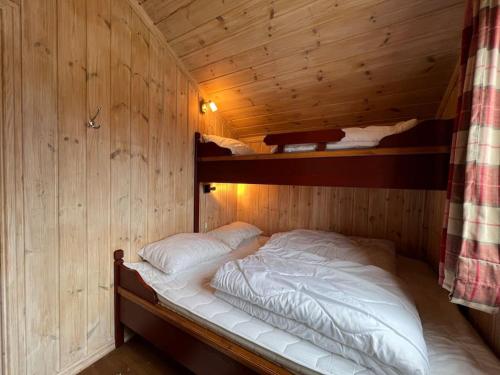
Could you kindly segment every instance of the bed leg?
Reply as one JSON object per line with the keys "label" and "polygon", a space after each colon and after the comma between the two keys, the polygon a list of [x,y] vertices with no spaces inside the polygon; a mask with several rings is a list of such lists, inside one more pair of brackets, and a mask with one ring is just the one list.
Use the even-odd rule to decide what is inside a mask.
{"label": "bed leg", "polygon": [[124,326],[120,322],[116,322],[116,318],[115,320],[115,348],[118,348],[124,344]]}
{"label": "bed leg", "polygon": [[120,306],[121,302],[119,292],[118,294],[118,289],[120,285],[120,266],[123,265],[123,260],[124,254],[123,250],[116,250],[114,253],[114,314],[115,336],[115,348],[120,347],[124,342],[124,326],[121,322],[120,315]]}

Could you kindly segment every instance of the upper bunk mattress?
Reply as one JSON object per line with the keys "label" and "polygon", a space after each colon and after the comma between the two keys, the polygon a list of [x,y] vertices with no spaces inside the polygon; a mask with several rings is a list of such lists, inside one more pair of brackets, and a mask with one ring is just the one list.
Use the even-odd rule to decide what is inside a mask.
{"label": "upper bunk mattress", "polygon": [[[263,237],[247,242],[229,254],[174,275],[166,275],[146,262],[126,263],[127,267],[138,271],[146,283],[157,292],[160,302],[167,307],[230,338],[274,362],[278,363],[294,372],[305,374],[317,373],[341,375],[346,374],[370,374],[372,372],[349,360],[326,351],[306,341],[257,319],[216,297],[209,284],[217,269],[228,260],[240,259],[256,251],[268,238]],[[398,275],[408,283],[421,317],[432,374],[500,374],[500,363],[484,344],[481,339],[453,304],[449,303],[445,291],[438,287],[434,275],[428,266],[421,262],[400,258],[398,262]],[[387,248],[387,241],[363,239],[363,245],[380,249]]]}

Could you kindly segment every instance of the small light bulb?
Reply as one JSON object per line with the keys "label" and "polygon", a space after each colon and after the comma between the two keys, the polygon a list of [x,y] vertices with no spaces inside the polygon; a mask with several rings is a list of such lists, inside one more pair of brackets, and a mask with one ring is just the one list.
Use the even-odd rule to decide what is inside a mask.
{"label": "small light bulb", "polygon": [[212,101],[210,101],[209,104],[209,106],[212,112],[216,112],[218,109],[216,104]]}

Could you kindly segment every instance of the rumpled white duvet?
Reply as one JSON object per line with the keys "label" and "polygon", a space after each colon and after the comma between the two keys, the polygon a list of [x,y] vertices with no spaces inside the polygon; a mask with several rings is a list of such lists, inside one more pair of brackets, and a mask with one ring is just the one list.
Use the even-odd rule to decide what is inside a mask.
{"label": "rumpled white duvet", "polygon": [[[327,143],[326,150],[350,149],[376,147],[382,139],[388,136],[401,133],[410,130],[418,124],[417,118],[405,121],[399,122],[394,125],[388,126],[370,126],[362,128],[357,127],[343,128],[345,135],[340,141]],[[284,152],[302,152],[315,151],[317,148],[317,144],[313,143],[305,143],[303,144],[295,144],[285,145]],[[276,151],[277,147],[272,150],[273,154]]]}
{"label": "rumpled white duvet", "polygon": [[[272,325],[309,341],[326,350],[352,360],[378,374],[429,374],[429,364],[419,316],[401,281],[393,274],[375,266],[336,258],[335,255],[347,250],[350,245],[354,245],[350,239],[340,235],[309,231],[298,232],[294,231],[273,236],[269,242],[256,253],[245,258],[228,262],[219,269],[210,283],[216,290],[217,296],[246,312]],[[315,243],[301,248],[299,244],[308,238]],[[287,248],[280,248],[280,244],[287,244]]]}

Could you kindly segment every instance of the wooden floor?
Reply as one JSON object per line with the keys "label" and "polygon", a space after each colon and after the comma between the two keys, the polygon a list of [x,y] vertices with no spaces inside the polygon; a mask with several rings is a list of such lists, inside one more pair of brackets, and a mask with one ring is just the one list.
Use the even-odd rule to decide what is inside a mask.
{"label": "wooden floor", "polygon": [[127,374],[150,375],[186,375],[191,373],[167,358],[156,348],[139,337],[136,336],[128,342],[118,349],[113,351],[106,356],[83,371],[79,375],[123,375]]}

